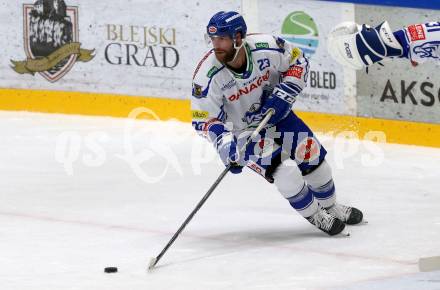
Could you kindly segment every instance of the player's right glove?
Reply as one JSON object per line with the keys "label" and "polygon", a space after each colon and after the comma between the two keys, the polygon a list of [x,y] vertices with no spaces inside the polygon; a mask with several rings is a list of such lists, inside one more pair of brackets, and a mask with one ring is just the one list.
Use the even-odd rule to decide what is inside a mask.
{"label": "player's right glove", "polygon": [[228,132],[223,134],[218,141],[217,145],[217,149],[221,159],[225,166],[232,165],[230,171],[235,174],[241,173],[244,166],[246,166],[246,163],[243,152],[243,156],[240,155],[236,137],[232,133]]}
{"label": "player's right glove", "polygon": [[297,86],[291,83],[279,83],[274,89],[271,95],[265,100],[261,109],[262,115],[266,115],[272,108],[274,111],[274,113],[267,124],[275,125],[287,116],[292,109],[293,104],[296,100],[296,97],[301,90],[300,88],[296,88]]}

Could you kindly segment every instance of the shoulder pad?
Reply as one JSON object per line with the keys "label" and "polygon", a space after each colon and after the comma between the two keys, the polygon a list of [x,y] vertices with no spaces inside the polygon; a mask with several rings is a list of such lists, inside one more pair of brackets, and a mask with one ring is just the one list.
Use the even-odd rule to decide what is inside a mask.
{"label": "shoulder pad", "polygon": [[271,50],[284,50],[284,47],[278,44],[276,37],[273,36],[268,34],[250,34],[246,39],[247,43],[248,43],[252,50],[262,50],[266,49]]}
{"label": "shoulder pad", "polygon": [[222,64],[216,59],[213,48],[211,50],[207,52],[204,56],[199,62],[194,72],[193,76],[193,80],[196,79],[211,78],[213,74],[219,70],[222,66]]}
{"label": "shoulder pad", "polygon": [[286,41],[284,39],[280,37],[274,36],[274,39],[276,43],[279,48],[284,49]]}
{"label": "shoulder pad", "polygon": [[197,98],[203,98],[207,95],[210,82],[214,75],[224,67],[216,58],[213,49],[209,50],[205,55],[198,64],[196,68],[193,76],[193,80],[192,95]]}

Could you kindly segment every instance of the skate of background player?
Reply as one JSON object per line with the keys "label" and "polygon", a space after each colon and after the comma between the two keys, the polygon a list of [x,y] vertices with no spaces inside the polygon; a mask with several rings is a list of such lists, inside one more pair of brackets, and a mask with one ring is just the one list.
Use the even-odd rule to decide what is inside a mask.
{"label": "skate of background player", "polygon": [[[127,117],[132,110],[138,107],[146,107],[155,112],[161,120],[176,119],[185,122],[190,122],[190,101],[177,99],[140,97],[110,94],[34,90],[12,89],[0,89],[0,109],[12,111],[27,111],[98,116]],[[386,134],[387,142],[436,147],[440,147],[440,126],[436,124],[379,119],[310,112],[295,112],[306,121],[315,132],[331,132],[335,134],[345,131],[355,131],[362,140],[366,132],[373,131],[381,131]],[[152,116],[144,116],[148,119]]]}

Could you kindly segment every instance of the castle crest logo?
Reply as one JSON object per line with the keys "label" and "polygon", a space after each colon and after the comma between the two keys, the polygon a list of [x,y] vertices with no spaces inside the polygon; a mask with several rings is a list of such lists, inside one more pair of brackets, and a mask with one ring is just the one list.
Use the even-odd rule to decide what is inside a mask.
{"label": "castle crest logo", "polygon": [[20,74],[30,74],[34,75],[37,72],[47,80],[51,82],[56,82],[68,73],[77,61],[87,62],[93,59],[94,55],[94,50],[81,49],[79,39],[78,12],[78,7],[66,6],[64,0],[39,0],[32,4],[23,4],[24,49],[27,57],[25,61],[17,61],[11,60],[14,70]]}

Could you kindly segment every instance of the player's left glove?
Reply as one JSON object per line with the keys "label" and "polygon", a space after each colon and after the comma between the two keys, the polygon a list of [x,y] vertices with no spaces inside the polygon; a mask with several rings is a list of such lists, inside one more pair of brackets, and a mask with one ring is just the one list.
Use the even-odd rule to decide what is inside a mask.
{"label": "player's left glove", "polygon": [[217,149],[219,153],[221,159],[225,166],[231,165],[230,172],[234,174],[241,173],[244,166],[246,166],[246,162],[243,154],[239,154],[239,150],[237,142],[237,139],[232,133],[228,132],[223,135],[218,142]]}
{"label": "player's left glove", "polygon": [[292,109],[292,104],[296,101],[296,97],[300,90],[296,88],[294,84],[290,83],[281,83],[274,87],[272,94],[264,101],[261,111],[262,115],[266,115],[270,109],[274,109],[274,113],[267,124],[275,125],[285,118],[289,113]]}

